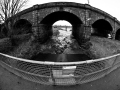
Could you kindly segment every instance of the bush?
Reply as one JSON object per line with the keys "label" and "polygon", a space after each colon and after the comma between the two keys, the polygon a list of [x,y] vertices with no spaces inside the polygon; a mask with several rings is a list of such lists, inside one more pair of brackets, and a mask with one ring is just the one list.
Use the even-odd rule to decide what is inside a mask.
{"label": "bush", "polygon": [[6,53],[10,51],[11,51],[12,46],[11,39],[9,38],[2,38],[4,39],[0,39],[0,52],[2,53]]}

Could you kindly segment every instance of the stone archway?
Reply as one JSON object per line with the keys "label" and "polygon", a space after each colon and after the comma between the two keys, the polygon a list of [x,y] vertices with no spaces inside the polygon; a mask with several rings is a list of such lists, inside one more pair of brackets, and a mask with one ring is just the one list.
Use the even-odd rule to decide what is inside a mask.
{"label": "stone archway", "polygon": [[92,31],[92,35],[95,36],[103,37],[108,38],[111,33],[113,30],[113,29],[110,23],[107,21],[103,19],[100,19],[96,21],[92,24],[92,29],[93,27]]}
{"label": "stone archway", "polygon": [[118,29],[116,33],[115,38],[116,40],[120,40],[120,29]]}
{"label": "stone archway", "polygon": [[[39,27],[38,33],[37,33],[40,38],[42,37],[41,42],[39,41],[40,44],[42,42],[43,45],[47,45],[46,44],[50,46],[50,47],[46,49],[48,50],[46,50],[37,54],[30,59],[37,60],[49,61],[60,62],[70,62],[75,61],[76,58],[77,62],[79,60],[83,61],[91,58],[87,56],[84,52],[85,51],[79,50],[81,51],[76,51],[74,50],[78,50],[79,44],[78,45],[79,41],[81,43],[82,39],[84,42],[84,36],[81,36],[85,34],[84,31],[84,27],[83,23],[79,17],[78,17],[74,14],[69,12],[63,11],[56,11],[58,12],[54,12],[48,15],[44,18],[43,19],[39,24],[38,27],[39,25],[38,29]],[[72,43],[65,47],[60,47],[59,43],[55,42],[54,41],[49,38],[52,36],[53,36],[53,32],[52,28],[53,24],[57,21],[59,21],[60,20],[64,20],[69,22],[72,26],[72,39],[74,39]],[[76,46],[77,49],[74,49],[73,51],[73,47],[71,46]],[[44,57],[43,53],[46,53]],[[54,42],[51,44],[52,40]],[[78,56],[76,55],[74,54],[78,54]],[[71,55],[68,55],[69,54]],[[73,58],[75,59],[72,59]]]}
{"label": "stone archway", "polygon": [[20,34],[25,34],[33,32],[32,31],[32,25],[28,20],[24,19],[19,19],[21,20],[16,21],[14,25],[13,26],[13,30],[14,28],[13,34],[17,35]]}
{"label": "stone archway", "polygon": [[[43,18],[43,20],[40,22],[40,25],[44,31],[43,32],[47,32],[47,35],[45,36],[46,38],[45,39],[48,40],[46,39],[47,38],[46,36],[48,36],[48,39],[50,35],[52,35],[53,32],[52,32],[52,25],[57,21],[59,20],[65,20],[68,21],[69,23],[71,23],[72,26],[72,35],[74,36],[74,38],[78,39],[79,38],[80,41],[80,38],[83,39],[83,36],[82,35],[83,33],[81,32],[82,34],[81,35],[79,35],[80,34],[79,32],[82,31],[82,29],[85,29],[83,28],[83,23],[79,17],[72,13],[69,12],[66,12],[66,11],[57,11],[57,12],[54,12],[46,16],[45,18]],[[48,34],[49,33],[49,34]]]}

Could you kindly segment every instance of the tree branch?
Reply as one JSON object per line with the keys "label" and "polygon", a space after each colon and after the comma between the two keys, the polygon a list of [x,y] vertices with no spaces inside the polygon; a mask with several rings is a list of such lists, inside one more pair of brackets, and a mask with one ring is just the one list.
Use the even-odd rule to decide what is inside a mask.
{"label": "tree branch", "polygon": [[29,0],[0,0],[0,17],[5,21],[9,18],[18,13],[24,6],[27,2]]}

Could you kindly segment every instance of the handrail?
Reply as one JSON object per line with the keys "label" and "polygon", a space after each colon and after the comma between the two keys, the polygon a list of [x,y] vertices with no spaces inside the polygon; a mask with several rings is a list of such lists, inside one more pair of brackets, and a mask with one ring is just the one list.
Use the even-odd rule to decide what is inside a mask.
{"label": "handrail", "polygon": [[95,59],[83,61],[71,62],[54,62],[50,61],[52,62],[48,61],[38,61],[25,59],[12,56],[6,54],[0,53],[0,55],[2,55],[8,57],[12,59],[15,59],[21,61],[32,63],[37,64],[41,64],[54,65],[74,65],[87,63],[90,64],[88,63],[92,63],[96,62],[101,61],[115,57],[120,55],[120,53],[118,54],[117,54],[110,56],[98,59]]}
{"label": "handrail", "polygon": [[[41,61],[37,61],[20,58],[19,58],[5,54],[1,53],[0,54],[1,55],[7,58],[0,59],[2,59],[0,65],[4,68],[18,76],[19,76],[25,79],[30,81],[35,82],[46,85],[73,85],[85,83],[95,80],[99,79],[108,74],[120,66],[119,56],[120,54],[118,54],[110,56],[103,58],[91,60],[82,61],[74,62],[57,62]],[[11,64],[7,63],[6,62],[9,62],[14,63],[14,60],[16,60],[15,63],[18,59],[18,61],[15,66]],[[68,68],[70,67],[74,67],[75,65],[75,68]],[[67,69],[65,68],[63,67],[67,67]],[[6,61],[5,62],[3,61],[6,60]],[[94,63],[97,62],[99,63]],[[48,66],[50,67],[45,67]],[[112,59],[112,63],[111,61]],[[13,62],[12,61],[13,59]]]}

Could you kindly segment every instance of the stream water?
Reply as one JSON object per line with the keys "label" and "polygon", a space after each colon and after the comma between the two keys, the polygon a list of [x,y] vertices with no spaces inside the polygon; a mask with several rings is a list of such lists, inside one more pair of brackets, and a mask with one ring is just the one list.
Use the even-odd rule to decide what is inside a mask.
{"label": "stream water", "polygon": [[65,32],[64,30],[64,34],[61,30],[62,34],[60,32],[56,32],[58,33],[58,35],[54,34],[56,35],[52,37],[52,41],[54,42],[48,44],[50,45],[46,46],[51,48],[48,48],[50,49],[44,50],[44,53],[40,53],[37,55],[31,58],[34,60],[42,61],[46,61],[61,62],[67,62],[82,61],[91,59],[80,49],[79,50],[79,46],[76,40],[72,38],[72,36],[70,32]]}

